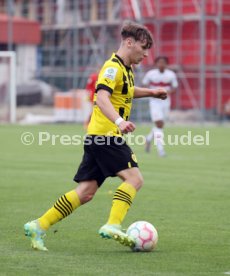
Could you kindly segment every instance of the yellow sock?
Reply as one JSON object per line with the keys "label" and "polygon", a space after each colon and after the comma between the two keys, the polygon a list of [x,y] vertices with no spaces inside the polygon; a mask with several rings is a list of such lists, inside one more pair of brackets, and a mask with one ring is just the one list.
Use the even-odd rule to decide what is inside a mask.
{"label": "yellow sock", "polygon": [[51,226],[72,213],[75,209],[81,205],[78,195],[75,190],[72,190],[59,198],[53,206],[53,207],[48,210],[45,214],[38,219],[40,226],[43,230],[48,230]]}
{"label": "yellow sock", "polygon": [[116,224],[120,225],[122,222],[128,210],[129,209],[136,194],[136,190],[131,184],[124,182],[118,187],[118,188],[114,195],[113,200],[112,206],[107,224]]}

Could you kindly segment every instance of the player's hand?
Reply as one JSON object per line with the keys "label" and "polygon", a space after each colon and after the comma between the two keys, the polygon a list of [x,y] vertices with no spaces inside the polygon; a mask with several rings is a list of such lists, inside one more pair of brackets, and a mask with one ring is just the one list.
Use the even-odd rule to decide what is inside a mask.
{"label": "player's hand", "polygon": [[123,134],[128,134],[126,133],[132,132],[134,131],[136,127],[135,124],[129,121],[123,121],[119,124],[119,128]]}
{"label": "player's hand", "polygon": [[164,88],[157,88],[153,90],[152,91],[152,96],[156,98],[158,98],[164,100],[167,98],[167,90]]}

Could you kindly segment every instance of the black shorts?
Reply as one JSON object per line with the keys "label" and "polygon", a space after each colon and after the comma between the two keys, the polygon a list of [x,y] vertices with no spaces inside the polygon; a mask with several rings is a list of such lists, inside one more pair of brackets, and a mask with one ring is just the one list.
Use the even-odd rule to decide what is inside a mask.
{"label": "black shorts", "polygon": [[102,136],[93,136],[87,136],[84,142],[84,153],[82,161],[74,178],[74,181],[78,182],[90,180],[96,180],[99,187],[107,177],[114,177],[120,171],[125,169],[134,167],[138,167],[137,161],[135,155],[122,137]]}

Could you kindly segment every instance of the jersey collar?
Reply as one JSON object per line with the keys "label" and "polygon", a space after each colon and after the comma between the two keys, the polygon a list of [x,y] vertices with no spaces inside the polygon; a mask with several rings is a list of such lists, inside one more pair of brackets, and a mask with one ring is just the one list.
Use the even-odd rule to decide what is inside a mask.
{"label": "jersey collar", "polygon": [[122,64],[126,69],[131,70],[132,68],[128,66],[125,65],[123,60],[120,58],[122,57],[120,57],[116,54],[114,52],[114,55]]}

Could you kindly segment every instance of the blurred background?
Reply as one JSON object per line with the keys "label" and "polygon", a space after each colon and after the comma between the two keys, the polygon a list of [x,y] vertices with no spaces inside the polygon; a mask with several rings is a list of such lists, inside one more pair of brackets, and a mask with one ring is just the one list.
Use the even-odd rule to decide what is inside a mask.
{"label": "blurred background", "polygon": [[[179,87],[176,93],[172,95],[172,109],[171,120],[188,120],[201,122],[205,120],[218,121],[229,120],[230,114],[230,0],[80,0],[0,0],[0,122],[43,122],[70,121],[83,122],[87,117],[90,110],[87,93],[85,89],[88,77],[97,70],[120,44],[120,28],[124,20],[132,20],[146,25],[153,33],[155,44],[149,55],[140,66],[134,68],[136,75],[136,85],[141,85],[141,80],[146,71],[154,67],[155,56],[162,55],[169,57],[170,67],[177,75],[179,82]],[[133,120],[140,122],[148,122],[150,118],[148,110],[148,99],[134,101]]]}

